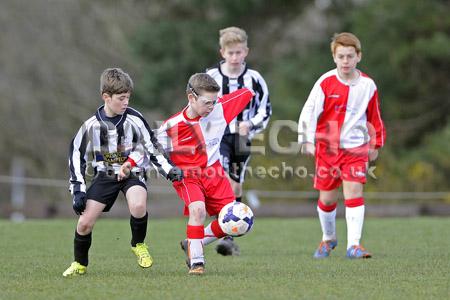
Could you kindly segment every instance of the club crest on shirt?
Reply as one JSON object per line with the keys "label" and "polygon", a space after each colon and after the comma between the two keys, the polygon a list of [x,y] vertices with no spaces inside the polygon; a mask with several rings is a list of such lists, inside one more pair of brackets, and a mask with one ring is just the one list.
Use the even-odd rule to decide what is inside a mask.
{"label": "club crest on shirt", "polygon": [[115,152],[111,153],[107,152],[109,153],[103,153],[103,157],[104,161],[110,164],[117,163],[122,164],[127,158],[128,157],[124,156],[122,152]]}

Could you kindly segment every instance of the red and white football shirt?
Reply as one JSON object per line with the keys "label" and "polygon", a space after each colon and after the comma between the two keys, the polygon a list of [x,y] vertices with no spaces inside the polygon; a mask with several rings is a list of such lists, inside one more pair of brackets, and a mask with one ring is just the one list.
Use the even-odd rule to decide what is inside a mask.
{"label": "red and white football shirt", "polygon": [[183,169],[198,168],[205,168],[212,165],[219,160],[219,149],[221,140],[227,125],[246,107],[254,95],[252,91],[246,88],[243,88],[219,98],[218,102],[207,116],[190,119],[186,114],[187,107],[164,122],[157,133],[158,141],[169,154],[172,162],[179,167]]}
{"label": "red and white football shirt", "polygon": [[346,83],[340,79],[336,68],[321,76],[314,86],[302,110],[299,120],[299,125],[298,129],[299,137],[299,143],[323,143],[332,149],[346,149],[358,147],[369,142],[372,148],[379,148],[383,146],[385,142],[386,134],[385,128],[381,118],[379,101],[377,89],[374,81],[365,74],[361,72],[359,78],[350,83]]}
{"label": "red and white football shirt", "polygon": [[227,125],[246,107],[254,95],[249,89],[244,88],[219,98],[218,102],[207,116],[190,119],[186,113],[187,107],[164,122],[157,133],[159,142],[170,156],[171,161],[184,170],[185,178],[180,182],[174,182],[173,185],[179,196],[185,203],[185,212],[187,216],[190,203],[197,201],[203,201],[209,215],[213,216],[218,214],[223,206],[233,201],[235,197],[230,184],[219,161],[219,149],[221,140]]}

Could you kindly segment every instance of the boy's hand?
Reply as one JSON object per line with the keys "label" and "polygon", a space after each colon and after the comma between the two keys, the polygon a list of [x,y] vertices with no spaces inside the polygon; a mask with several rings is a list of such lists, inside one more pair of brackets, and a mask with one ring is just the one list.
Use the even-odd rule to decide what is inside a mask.
{"label": "boy's hand", "polygon": [[307,142],[307,143],[302,144],[301,149],[301,153],[304,155],[310,156],[314,156],[315,154],[315,145],[311,143]]}
{"label": "boy's hand", "polygon": [[169,172],[167,175],[167,179],[171,180],[172,182],[176,181],[180,181],[183,180],[184,176],[183,171],[178,167],[173,167]]}
{"label": "boy's hand", "polygon": [[74,196],[73,197],[73,208],[75,212],[77,215],[81,215],[84,211],[86,207],[86,201],[87,201],[85,192],[75,192]]}
{"label": "boy's hand", "polygon": [[369,161],[373,161],[377,159],[378,155],[378,149],[369,149],[369,155],[368,153],[369,158]]}
{"label": "boy's hand", "polygon": [[247,136],[249,133],[249,132],[253,126],[253,124],[249,121],[242,121],[244,122],[239,122],[238,129],[239,135],[243,136]]}
{"label": "boy's hand", "polygon": [[127,161],[121,165],[118,176],[118,181],[120,181],[127,178],[130,174],[131,170],[132,167],[130,162]]}

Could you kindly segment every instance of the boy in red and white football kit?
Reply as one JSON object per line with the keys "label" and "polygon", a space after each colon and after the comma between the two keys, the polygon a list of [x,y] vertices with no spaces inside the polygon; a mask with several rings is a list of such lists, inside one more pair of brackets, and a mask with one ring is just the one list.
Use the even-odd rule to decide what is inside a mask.
{"label": "boy in red and white football kit", "polygon": [[321,258],[328,257],[330,253],[337,245],[335,222],[338,188],[342,183],[346,209],[347,233],[347,258],[368,258],[372,255],[360,245],[361,236],[364,218],[364,210],[363,185],[366,181],[367,163],[376,159],[378,155],[378,149],[384,145],[386,136],[385,129],[380,113],[380,108],[377,89],[373,80],[356,68],[357,64],[361,59],[361,44],[357,37],[350,33],[341,33],[335,35],[332,40],[331,47],[332,55],[337,68],[322,75],[315,84],[302,110],[299,121],[299,142],[302,146],[302,153],[308,155],[315,156],[316,166],[314,181],[314,187],[320,191],[317,209],[323,233],[322,241],[314,254],[314,258]]}
{"label": "boy in red and white football kit", "polygon": [[179,196],[185,203],[185,214],[190,216],[187,226],[187,240],[182,241],[181,245],[188,257],[189,274],[203,274],[205,261],[203,251],[203,246],[225,236],[216,219],[207,226],[203,227],[207,212],[211,216],[217,216],[221,208],[235,199],[233,191],[219,160],[220,154],[219,150],[221,140],[227,126],[247,105],[255,94],[248,89],[240,89],[221,98],[217,98],[220,88],[214,79],[206,73],[198,73],[191,76],[188,83],[186,92],[189,103],[187,107],[164,122],[158,132],[158,140],[170,155],[171,161],[184,171],[184,180],[173,185]]}

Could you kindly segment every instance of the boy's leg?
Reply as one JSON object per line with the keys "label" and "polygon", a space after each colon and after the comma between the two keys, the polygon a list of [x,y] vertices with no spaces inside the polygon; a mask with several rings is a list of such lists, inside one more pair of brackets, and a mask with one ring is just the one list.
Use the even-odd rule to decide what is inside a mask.
{"label": "boy's leg", "polygon": [[337,204],[338,188],[330,191],[320,191],[317,209],[321,225],[323,235],[322,239],[323,241],[336,240],[336,210]]}
{"label": "boy's leg", "polygon": [[141,186],[135,185],[128,189],[126,193],[126,197],[130,213],[130,224],[132,236],[131,242],[131,246],[135,247],[137,243],[144,243],[145,237],[146,237],[147,227],[148,214],[147,209],[147,190]]}
{"label": "boy's leg", "polygon": [[337,199],[338,189],[333,189],[335,190],[327,191],[321,190],[319,196],[317,210],[320,222],[323,235],[322,240],[314,254],[314,258],[323,258],[328,257],[332,249],[333,249],[337,246],[336,229],[336,213]]}
{"label": "boy's leg", "polygon": [[80,217],[78,221],[76,230],[75,234],[74,245],[74,251],[75,261],[87,267],[88,263],[88,253],[91,243],[91,233],[93,229],[95,223],[97,219],[101,214],[106,205],[102,203],[89,199],[88,198],[86,205],[86,209]]}
{"label": "boy's leg", "polygon": [[190,202],[192,203],[188,206],[189,212],[189,218],[187,226],[187,237],[189,244],[189,252],[190,256],[191,264],[198,262],[204,262],[203,249],[204,227],[204,222],[206,218],[206,213],[205,202],[201,201]]}
{"label": "boy's leg", "polygon": [[[216,247],[216,251],[220,254],[226,256],[235,255],[239,255],[240,251],[239,247],[234,240],[234,237],[230,236],[224,236],[218,243]],[[236,181],[229,176],[229,174],[226,174],[228,180],[235,196],[235,201],[240,202],[242,201],[242,183]]]}
{"label": "boy's leg", "polygon": [[342,157],[342,168],[343,188],[346,210],[347,234],[347,257],[352,258],[366,258],[371,257],[371,254],[366,250],[360,246],[360,242],[364,220],[364,216],[365,210],[363,194],[363,186],[366,181],[366,177],[368,162],[368,144],[358,147],[346,150]]}
{"label": "boy's leg", "polygon": [[[250,150],[251,144],[247,137],[236,134],[233,137],[232,141],[229,141],[228,147],[223,147],[221,143],[221,150],[222,160],[228,162],[228,165],[224,168],[226,172],[226,176],[230,184],[235,196],[235,201],[240,202],[242,201],[243,185],[246,168],[250,160]],[[240,251],[239,247],[232,236],[226,236],[218,242],[216,249],[218,253],[225,256],[232,255],[239,255]]]}
{"label": "boy's leg", "polygon": [[204,265],[205,263],[203,247],[204,231],[204,222],[206,217],[206,213],[205,202],[201,201],[195,201],[190,203],[188,207],[189,211],[189,217],[186,234],[187,234],[187,249],[188,261],[190,269],[189,274],[202,274],[204,271]]}
{"label": "boy's leg", "polygon": [[215,219],[204,228],[204,234],[203,245],[205,246],[221,238],[226,236],[226,234],[221,229],[217,219]]}
{"label": "boy's leg", "polygon": [[106,205],[102,203],[89,199],[88,199],[86,204],[86,208],[82,215],[79,218],[75,232],[74,243],[74,261],[70,267],[63,273],[63,276],[66,277],[77,275],[81,275],[86,272],[86,268],[88,264],[88,253],[91,245],[92,237],[92,230],[97,219],[99,217]]}
{"label": "boy's leg", "polygon": [[202,241],[204,237],[204,222],[206,217],[205,198],[203,184],[199,178],[186,176],[181,182],[174,182],[173,185],[178,195],[185,202],[185,209],[184,214],[189,216],[186,232],[187,236],[187,239],[181,241],[180,244],[187,257],[186,263],[190,269],[188,274],[203,274],[204,270],[204,263],[203,245]]}
{"label": "boy's leg", "polygon": [[230,178],[229,177],[229,181],[235,196],[235,199],[237,202],[241,202],[242,200],[242,183],[236,181]]}
{"label": "boy's leg", "polygon": [[130,225],[132,237],[131,242],[132,251],[134,252],[138,259],[138,263],[141,267],[146,268],[152,265],[153,261],[148,251],[148,246],[144,243],[147,231],[148,214],[147,209],[147,189],[140,185],[133,185],[127,189],[125,193],[130,213]]}
{"label": "boy's leg", "polygon": [[226,170],[228,175],[228,179],[231,185],[233,191],[236,198],[236,201],[241,202],[242,195],[243,191],[243,184],[245,176],[245,171],[248,164],[250,160],[250,153],[251,143],[247,136],[241,136],[237,134],[233,140],[233,144],[231,148],[231,153],[228,153],[229,166]]}
{"label": "boy's leg", "polygon": [[316,148],[316,161],[314,181],[314,188],[320,191],[317,210],[323,235],[322,240],[314,254],[314,258],[325,258],[329,256],[332,249],[333,249],[337,246],[336,229],[336,208],[338,192],[338,189],[342,182],[339,169],[336,165],[336,156],[330,154],[326,148],[318,144]]}
{"label": "boy's leg", "polygon": [[[207,213],[211,216],[218,216],[222,208],[236,199],[230,184],[227,172],[223,168],[220,163],[212,164],[211,168],[215,169],[213,173],[217,176],[212,176],[204,179],[204,184],[206,188],[205,203]],[[204,241],[208,244],[219,238],[220,240],[216,246],[216,250],[219,254],[226,255],[239,255],[239,248],[234,242],[231,236],[226,236],[220,228],[218,221],[214,219],[205,229],[205,237]]]}
{"label": "boy's leg", "polygon": [[364,220],[364,216],[365,210],[363,194],[363,184],[359,182],[344,181],[343,184],[346,212],[347,232],[347,256],[353,258],[367,258],[372,255],[360,246],[360,242]]}

